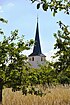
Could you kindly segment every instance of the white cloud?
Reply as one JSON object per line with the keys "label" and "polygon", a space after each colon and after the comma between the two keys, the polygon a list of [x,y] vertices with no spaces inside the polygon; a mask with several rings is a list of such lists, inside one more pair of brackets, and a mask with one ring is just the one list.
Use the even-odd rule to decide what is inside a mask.
{"label": "white cloud", "polygon": [[13,7],[14,5],[15,4],[11,2],[6,5],[9,7]]}
{"label": "white cloud", "polygon": [[31,54],[32,53],[32,49],[28,50],[24,50],[23,53],[23,54],[27,56]]}
{"label": "white cloud", "polygon": [[2,6],[0,6],[0,13],[4,12]]}
{"label": "white cloud", "polygon": [[5,10],[10,8],[14,7],[15,4],[11,2],[7,3],[9,4],[3,5],[5,6],[0,5],[0,13],[4,12]]}
{"label": "white cloud", "polygon": [[46,58],[46,60],[55,62],[57,59],[53,59],[52,56],[54,56],[57,51],[58,50],[52,50],[50,51],[46,53],[45,52]]}

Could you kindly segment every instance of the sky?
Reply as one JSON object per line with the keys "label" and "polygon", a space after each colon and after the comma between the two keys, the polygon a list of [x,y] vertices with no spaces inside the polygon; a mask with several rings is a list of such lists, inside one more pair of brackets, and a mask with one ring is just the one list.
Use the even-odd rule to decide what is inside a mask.
{"label": "sky", "polygon": [[[40,40],[42,52],[47,56],[46,58],[47,60],[51,60],[50,56],[52,56],[55,51],[54,49],[54,45],[56,41],[53,35],[55,33],[58,31],[59,27],[57,23],[60,20],[65,24],[70,26],[70,16],[63,13],[64,12],[59,12],[54,18],[52,14],[49,9],[47,12],[43,11],[42,8],[38,10],[37,11],[36,4],[37,3],[32,4],[30,0],[0,0],[0,17],[2,17],[8,20],[8,24],[1,24],[0,22],[0,28],[1,28],[5,31],[5,35],[9,36],[11,31],[15,31],[13,30],[18,29],[19,31],[19,35],[22,35],[23,33],[25,40],[27,40],[34,39],[35,37],[36,28],[37,22],[37,17],[38,15],[39,30]],[[24,51],[24,54],[29,55],[31,52],[32,54],[33,49],[32,49],[28,51]]]}

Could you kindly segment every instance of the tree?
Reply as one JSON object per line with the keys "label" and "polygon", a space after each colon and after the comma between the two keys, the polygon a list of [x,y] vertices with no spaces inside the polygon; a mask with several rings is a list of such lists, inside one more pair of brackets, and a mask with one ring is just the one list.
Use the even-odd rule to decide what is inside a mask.
{"label": "tree", "polygon": [[52,13],[53,11],[53,16],[55,16],[55,14],[59,11],[60,11],[64,10],[64,14],[65,13],[69,15],[70,11],[70,1],[68,0],[48,0],[50,1],[46,0],[31,0],[32,3],[37,2],[37,9],[41,8],[39,7],[42,6],[43,10],[46,11],[49,9],[51,10]]}
{"label": "tree", "polygon": [[58,79],[57,77],[59,83],[65,85],[65,84],[69,85],[70,83],[70,69],[66,69],[65,71],[61,71],[58,75]]}
{"label": "tree", "polygon": [[59,25],[61,30],[58,30],[57,34],[55,33],[54,35],[56,39],[56,44],[54,45],[55,47],[53,48],[57,49],[58,49],[58,50],[54,57],[58,57],[58,61],[54,63],[54,67],[55,67],[57,71],[62,71],[63,70],[70,69],[70,31],[68,29],[69,27],[65,25],[60,21],[59,20]]}
{"label": "tree", "polygon": [[[26,55],[23,55],[23,51],[25,50],[29,50],[32,44],[33,44],[33,40],[27,41],[25,43],[23,34],[20,38],[18,35],[18,30],[12,31],[11,30],[11,35],[8,37],[5,36],[3,31],[2,30],[1,28],[0,30],[0,34],[3,38],[1,39],[4,39],[0,41],[0,91],[1,89],[0,94],[0,101],[2,101],[2,92],[3,86],[8,87],[12,87],[13,89],[17,89],[19,86],[21,89],[22,81],[23,71],[24,71],[27,65],[27,59]],[[2,18],[0,18],[0,21],[6,23],[8,22]]]}

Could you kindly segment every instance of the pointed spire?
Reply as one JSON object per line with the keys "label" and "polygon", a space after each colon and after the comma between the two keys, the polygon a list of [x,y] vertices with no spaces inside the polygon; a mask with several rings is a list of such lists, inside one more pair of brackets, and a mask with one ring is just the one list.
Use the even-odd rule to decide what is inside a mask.
{"label": "pointed spire", "polygon": [[35,43],[33,51],[34,54],[38,55],[42,53],[41,50],[40,41],[39,37],[39,33],[38,22],[38,16],[37,19],[37,23],[36,32],[35,39]]}
{"label": "pointed spire", "polygon": [[36,33],[35,38],[35,42],[33,50],[33,54],[32,52],[29,56],[44,56],[46,55],[42,54],[40,42],[39,34],[38,21],[38,15],[37,17],[37,22]]}

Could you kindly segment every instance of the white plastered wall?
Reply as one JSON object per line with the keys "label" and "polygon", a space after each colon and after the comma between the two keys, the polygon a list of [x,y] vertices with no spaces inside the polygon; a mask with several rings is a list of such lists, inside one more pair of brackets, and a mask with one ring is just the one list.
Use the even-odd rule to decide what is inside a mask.
{"label": "white plastered wall", "polygon": [[[39,64],[45,64],[45,57],[43,57],[42,56],[43,60],[42,62],[41,60],[41,56],[33,56],[29,57],[29,62],[33,68],[39,68]],[[34,61],[32,61],[32,57],[34,57]]]}

